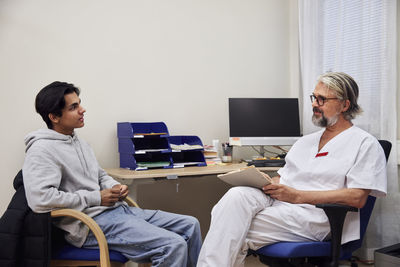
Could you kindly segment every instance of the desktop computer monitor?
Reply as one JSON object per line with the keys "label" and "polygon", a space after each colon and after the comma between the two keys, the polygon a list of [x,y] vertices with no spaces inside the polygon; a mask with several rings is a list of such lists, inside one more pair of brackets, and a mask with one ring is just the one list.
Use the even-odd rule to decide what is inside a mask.
{"label": "desktop computer monitor", "polygon": [[229,117],[230,145],[245,146],[285,145],[292,145],[301,136],[300,131],[299,106],[297,98],[229,98]]}

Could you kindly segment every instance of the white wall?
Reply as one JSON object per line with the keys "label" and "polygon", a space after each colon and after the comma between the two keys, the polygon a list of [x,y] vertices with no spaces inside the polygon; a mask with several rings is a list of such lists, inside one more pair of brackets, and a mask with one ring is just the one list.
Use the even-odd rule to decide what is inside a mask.
{"label": "white wall", "polygon": [[34,98],[42,87],[55,80],[71,82],[82,89],[82,104],[87,108],[85,128],[78,130],[78,134],[90,143],[103,167],[118,167],[116,125],[117,121],[165,121],[171,134],[196,134],[208,145],[212,139],[228,140],[227,97],[284,97],[297,96],[297,60],[289,57],[297,54],[296,35],[290,35],[296,31],[296,13],[291,0],[250,0],[246,1],[220,0],[197,1],[175,0],[156,0],[150,1],[128,0],[109,1],[3,0],[0,4],[0,112],[1,116],[0,155],[1,172],[0,181],[0,215],[6,208],[13,193],[12,180],[23,164],[24,154],[23,137],[29,132],[46,126],[34,109]]}
{"label": "white wall", "polygon": [[[400,3],[398,0],[397,5],[397,139],[400,140],[400,117],[399,113],[400,109]],[[398,162],[400,162],[400,157],[398,157]],[[400,146],[398,146],[398,150],[400,150]],[[399,173],[399,180],[400,178],[400,171]]]}

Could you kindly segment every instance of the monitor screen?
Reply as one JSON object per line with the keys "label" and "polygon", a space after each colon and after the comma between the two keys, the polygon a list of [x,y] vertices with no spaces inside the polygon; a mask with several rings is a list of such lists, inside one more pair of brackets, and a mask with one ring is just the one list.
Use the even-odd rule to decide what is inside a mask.
{"label": "monitor screen", "polygon": [[229,98],[229,119],[230,143],[234,145],[292,145],[300,136],[299,107],[297,98]]}

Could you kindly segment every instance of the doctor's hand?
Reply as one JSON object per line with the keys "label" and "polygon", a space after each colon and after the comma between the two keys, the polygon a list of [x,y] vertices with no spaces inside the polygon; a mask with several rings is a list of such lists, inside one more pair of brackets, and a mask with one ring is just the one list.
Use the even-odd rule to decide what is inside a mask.
{"label": "doctor's hand", "polygon": [[272,183],[262,188],[263,192],[268,195],[272,198],[282,201],[288,202],[293,204],[298,203],[299,196],[300,192],[297,190],[288,186],[280,184]]}
{"label": "doctor's hand", "polygon": [[275,176],[271,178],[274,183],[279,184],[280,182],[280,176]]}

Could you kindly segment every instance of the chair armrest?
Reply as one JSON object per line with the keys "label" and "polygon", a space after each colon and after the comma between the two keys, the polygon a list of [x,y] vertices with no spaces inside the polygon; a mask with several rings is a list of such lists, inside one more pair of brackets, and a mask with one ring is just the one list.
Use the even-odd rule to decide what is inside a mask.
{"label": "chair armrest", "polygon": [[333,240],[337,238],[338,238],[339,246],[341,242],[342,231],[344,222],[347,212],[351,211],[352,212],[357,212],[359,208],[357,208],[350,206],[338,204],[317,204],[316,207],[321,208],[323,209],[328,218],[330,224],[332,241]]}
{"label": "chair armrest", "polygon": [[138,207],[139,209],[139,206],[133,199],[128,196],[123,200],[128,204],[128,205],[134,207]]}
{"label": "chair armrest", "polygon": [[348,211],[354,211],[352,212],[358,211],[358,208],[357,208],[350,206],[339,204],[316,204],[316,207],[324,209],[330,209],[339,211],[339,212],[343,210]]}
{"label": "chair armrest", "polygon": [[[97,241],[99,246],[100,256],[100,265],[106,267],[110,267],[109,253],[107,241],[105,237],[103,232],[96,222],[90,217],[82,212],[72,209],[60,209],[51,211],[51,217],[71,217],[81,221],[92,231]],[[123,200],[130,206],[139,207],[137,203],[131,198],[128,196]]]}
{"label": "chair armrest", "polygon": [[337,204],[317,204],[316,207],[323,209],[327,216],[330,224],[331,232],[331,261],[329,266],[338,266],[340,254],[341,241],[343,226],[346,215],[348,211],[354,212],[358,211],[358,208],[353,207],[345,205]]}
{"label": "chair armrest", "polygon": [[99,246],[100,256],[100,265],[106,267],[110,267],[109,253],[108,246],[106,239],[103,232],[96,222],[90,217],[82,212],[72,209],[60,209],[51,211],[51,217],[71,217],[81,221],[92,231],[94,235],[97,240]]}

